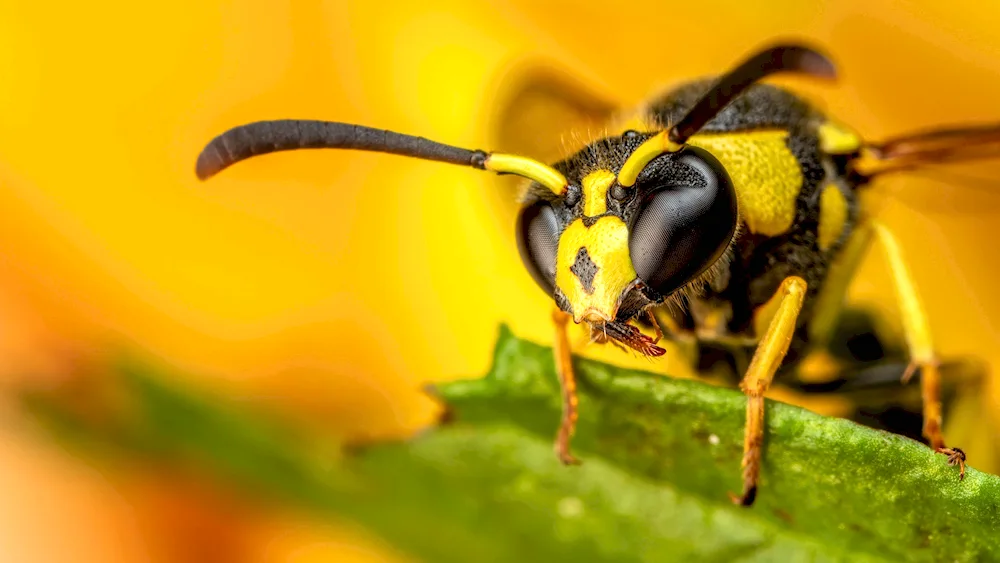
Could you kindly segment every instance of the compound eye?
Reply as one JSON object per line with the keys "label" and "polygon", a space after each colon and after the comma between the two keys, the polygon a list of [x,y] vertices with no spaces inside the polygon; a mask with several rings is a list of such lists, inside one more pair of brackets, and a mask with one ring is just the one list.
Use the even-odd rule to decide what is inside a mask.
{"label": "compound eye", "polygon": [[522,208],[519,215],[516,229],[518,246],[522,260],[528,271],[539,286],[550,296],[554,295],[556,263],[559,235],[559,224],[552,206],[543,200]]}
{"label": "compound eye", "polygon": [[650,191],[645,197],[630,231],[629,249],[635,270],[639,278],[661,295],[668,295],[700,275],[720,258],[732,240],[737,224],[737,200],[731,181],[720,162],[705,151],[687,146],[678,156],[676,165],[687,167],[693,174],[687,183],[697,185],[667,185]]}

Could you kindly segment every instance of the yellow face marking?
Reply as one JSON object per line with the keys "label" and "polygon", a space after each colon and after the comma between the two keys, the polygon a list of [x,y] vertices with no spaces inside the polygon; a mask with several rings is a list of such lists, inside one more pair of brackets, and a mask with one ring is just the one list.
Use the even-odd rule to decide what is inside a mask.
{"label": "yellow face marking", "polygon": [[[572,307],[575,322],[613,320],[617,312],[618,301],[624,291],[637,277],[631,261],[628,244],[628,228],[620,218],[612,216],[603,216],[588,228],[581,219],[577,219],[566,228],[560,236],[556,264],[556,285],[566,297]],[[574,268],[582,248],[597,269],[588,285],[573,270],[580,271],[580,267]]]}
{"label": "yellow face marking", "polygon": [[556,195],[563,195],[568,185],[564,176],[555,169],[536,160],[521,156],[501,153],[492,153],[487,158],[484,164],[485,169],[500,173],[512,173],[537,182],[548,188]]}
{"label": "yellow face marking", "polygon": [[853,153],[860,149],[863,143],[859,135],[849,128],[842,124],[828,120],[820,125],[817,132],[820,142],[820,147],[822,151],[828,154],[848,154]]}
{"label": "yellow face marking", "polygon": [[623,187],[632,187],[641,172],[652,160],[665,153],[678,151],[683,147],[669,140],[669,130],[664,130],[641,144],[628,158],[619,171],[618,180]]}
{"label": "yellow face marking", "polygon": [[616,177],[611,171],[600,169],[592,172],[583,178],[582,182],[582,186],[584,206],[584,215],[590,217],[601,215],[607,212],[607,191],[613,184]]}
{"label": "yellow face marking", "polygon": [[705,149],[721,162],[732,179],[737,196],[741,217],[751,232],[768,236],[774,236],[784,233],[791,227],[795,217],[796,201],[803,183],[803,176],[798,162],[786,144],[787,132],[782,129],[733,133],[706,133],[691,137],[688,144]]}
{"label": "yellow face marking", "polygon": [[848,207],[846,198],[837,186],[833,184],[827,184],[821,193],[820,200],[820,210],[818,226],[818,244],[821,250],[827,250],[840,238],[846,224],[848,213]]}

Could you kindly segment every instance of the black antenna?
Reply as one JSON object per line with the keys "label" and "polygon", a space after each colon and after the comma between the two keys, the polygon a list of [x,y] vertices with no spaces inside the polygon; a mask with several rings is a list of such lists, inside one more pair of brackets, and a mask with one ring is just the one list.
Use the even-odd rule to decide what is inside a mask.
{"label": "black antenna", "polygon": [[352,124],[312,120],[275,120],[256,122],[232,128],[213,139],[203,150],[197,159],[196,172],[199,179],[205,180],[234,164],[252,157],[280,151],[329,148],[362,150],[388,153],[484,169],[488,154],[484,151],[463,149],[414,136]]}
{"label": "black antenna", "polygon": [[792,45],[779,45],[764,50],[751,57],[718,80],[715,84],[688,112],[685,116],[672,127],[669,133],[669,140],[679,145],[683,144],[707,123],[721,112],[728,104],[751,85],[770,75],[781,72],[794,72],[820,78],[834,79],[837,75],[833,63],[824,55],[808,47]]}

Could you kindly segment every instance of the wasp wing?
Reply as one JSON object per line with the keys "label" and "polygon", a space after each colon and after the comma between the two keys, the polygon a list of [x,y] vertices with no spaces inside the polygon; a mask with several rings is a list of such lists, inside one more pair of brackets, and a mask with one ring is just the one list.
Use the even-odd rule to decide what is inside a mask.
{"label": "wasp wing", "polygon": [[[619,105],[612,96],[603,94],[602,89],[572,75],[555,65],[537,61],[523,63],[507,72],[503,83],[499,88],[489,124],[489,144],[510,153],[528,155],[541,162],[552,163],[560,161],[601,135],[618,110]],[[505,201],[514,206],[523,183],[515,178],[497,177]]]}
{"label": "wasp wing", "polygon": [[864,176],[871,177],[888,173],[920,169],[925,166],[994,159],[1000,159],[1000,122],[987,124],[938,128],[895,137],[879,143],[869,143],[864,146],[860,156],[855,163],[855,169]]}

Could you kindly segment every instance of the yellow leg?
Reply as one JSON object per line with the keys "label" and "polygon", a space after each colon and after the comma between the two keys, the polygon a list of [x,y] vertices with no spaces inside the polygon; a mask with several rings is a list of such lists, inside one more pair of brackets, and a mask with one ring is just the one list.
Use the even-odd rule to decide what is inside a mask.
{"label": "yellow leg", "polygon": [[554,352],[555,365],[562,389],[563,399],[563,415],[555,443],[555,451],[560,460],[565,464],[577,464],[578,460],[571,455],[570,448],[570,442],[575,429],[578,401],[568,334],[568,323],[572,317],[558,309],[553,312],[553,319],[556,330]]}
{"label": "yellow leg", "polygon": [[849,286],[855,275],[862,260],[869,250],[873,236],[873,230],[870,224],[858,226],[851,234],[847,242],[831,267],[814,304],[809,327],[810,346],[816,349],[822,349],[827,347],[834,332],[840,313],[843,308]]}
{"label": "yellow leg", "polygon": [[927,318],[896,239],[884,225],[873,223],[873,229],[885,253],[892,274],[900,309],[905,337],[910,356],[910,364],[904,376],[904,384],[917,369],[921,370],[920,382],[923,405],[923,433],[935,451],[947,455],[949,465],[959,465],[959,478],[964,480],[966,455],[961,449],[946,447],[942,432],[941,384],[939,366],[934,350]]}
{"label": "yellow leg", "polygon": [[796,322],[804,300],[807,288],[805,281],[798,277],[788,277],[783,281],[776,294],[781,296],[779,308],[761,339],[740,387],[748,397],[743,460],[743,491],[740,497],[733,496],[733,502],[747,506],[753,504],[756,496],[764,434],[764,395],[786,354],[796,328]]}

